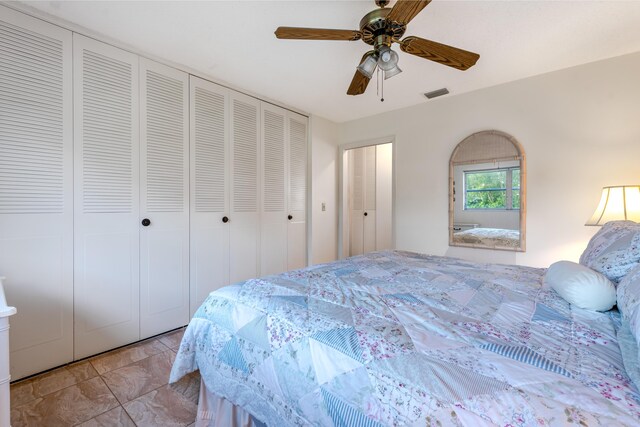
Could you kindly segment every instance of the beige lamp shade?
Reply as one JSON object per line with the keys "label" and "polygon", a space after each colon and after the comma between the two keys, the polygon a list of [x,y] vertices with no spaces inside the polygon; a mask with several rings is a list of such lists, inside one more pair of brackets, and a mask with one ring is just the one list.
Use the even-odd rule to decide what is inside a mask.
{"label": "beige lamp shade", "polygon": [[585,225],[594,226],[600,226],[610,221],[621,220],[628,220],[636,222],[640,222],[640,185],[632,186],[621,186],[603,187],[601,199],[595,212]]}

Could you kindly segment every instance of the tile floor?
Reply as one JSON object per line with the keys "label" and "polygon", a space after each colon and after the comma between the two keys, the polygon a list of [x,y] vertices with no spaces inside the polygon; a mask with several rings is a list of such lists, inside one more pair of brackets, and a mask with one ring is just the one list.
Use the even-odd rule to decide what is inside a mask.
{"label": "tile floor", "polygon": [[191,426],[195,420],[199,392],[200,378],[198,373],[191,374],[175,384],[168,385],[169,374],[184,331],[181,329],[75,363],[48,372],[11,385],[11,427],[30,426],[78,426],[87,427],[110,426],[183,426]]}

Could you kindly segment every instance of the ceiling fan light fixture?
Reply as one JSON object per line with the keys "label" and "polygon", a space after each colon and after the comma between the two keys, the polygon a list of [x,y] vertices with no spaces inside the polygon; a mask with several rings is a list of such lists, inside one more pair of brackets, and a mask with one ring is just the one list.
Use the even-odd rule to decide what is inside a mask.
{"label": "ceiling fan light fixture", "polygon": [[402,72],[402,70],[396,65],[395,67],[389,70],[384,71],[384,78],[385,80],[390,78]]}
{"label": "ceiling fan light fixture", "polygon": [[[378,65],[382,70],[386,72],[398,67],[397,66],[398,60],[399,58],[397,53],[392,50],[387,46],[383,46],[379,49],[378,58]],[[397,74],[398,72],[394,73]]]}
{"label": "ceiling fan light fixture", "polygon": [[378,63],[377,59],[375,54],[370,54],[357,68],[357,70],[368,78],[370,79],[372,77]]}

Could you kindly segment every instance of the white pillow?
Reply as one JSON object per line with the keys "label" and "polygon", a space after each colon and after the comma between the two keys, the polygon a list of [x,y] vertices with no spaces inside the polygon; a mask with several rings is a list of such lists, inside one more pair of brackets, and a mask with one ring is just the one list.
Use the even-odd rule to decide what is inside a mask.
{"label": "white pillow", "polygon": [[605,276],[585,266],[569,261],[560,261],[551,265],[547,271],[545,277],[545,282],[550,286],[562,297],[569,303],[585,309],[600,311],[606,311],[612,308],[616,302],[616,289],[612,282]]}

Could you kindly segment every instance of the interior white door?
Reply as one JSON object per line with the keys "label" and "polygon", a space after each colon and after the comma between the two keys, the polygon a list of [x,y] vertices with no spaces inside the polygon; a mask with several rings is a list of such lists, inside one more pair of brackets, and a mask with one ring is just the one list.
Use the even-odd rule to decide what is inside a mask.
{"label": "interior white door", "polygon": [[189,77],[187,73],[141,58],[140,63],[140,176],[141,180],[140,271],[140,338],[146,338],[187,324],[189,320],[189,126],[188,115]]}
{"label": "interior white door", "polygon": [[257,277],[259,273],[258,257],[259,253],[259,209],[258,204],[259,174],[259,166],[260,104],[258,100],[238,93],[233,93],[230,97],[230,168],[230,196],[231,202],[229,220],[230,235],[229,274],[231,283]]}
{"label": "interior white door", "polygon": [[350,150],[349,155],[350,211],[350,255],[353,256],[377,250],[376,248],[376,146],[368,146]]}
{"label": "interior white door", "polygon": [[350,213],[349,236],[350,256],[361,255],[364,250],[363,234],[364,220],[364,152],[362,148],[349,150],[349,193]]}
{"label": "interior white door", "polygon": [[190,302],[192,315],[211,292],[229,283],[229,227],[228,218],[230,214],[229,205],[229,93],[227,89],[196,77],[190,76],[190,190],[191,194],[190,269]]}
{"label": "interior white door", "polygon": [[286,110],[266,103],[262,103],[261,160],[260,164],[261,184],[261,205],[260,226],[261,232],[260,244],[261,248],[260,257],[261,266],[260,275],[276,274],[287,270],[287,231],[286,188],[285,166],[287,162],[285,155],[287,115]]}
{"label": "interior white door", "polygon": [[75,153],[74,200],[74,253],[74,280],[75,358],[78,359],[139,340],[139,180],[138,56],[74,33],[74,149]]}
{"label": "interior white door", "polygon": [[9,304],[18,307],[18,312],[11,320],[10,338],[12,379],[17,379],[69,362],[73,359],[73,236],[72,43],[71,32],[0,6],[0,276],[6,276],[5,287]]}
{"label": "interior white door", "polygon": [[363,187],[364,201],[363,224],[363,252],[368,253],[376,250],[376,146],[370,146],[361,148],[364,154],[364,170]]}
{"label": "interior white door", "polygon": [[376,250],[393,249],[392,226],[392,211],[393,185],[392,181],[393,159],[393,147],[392,143],[376,145]]}
{"label": "interior white door", "polygon": [[307,265],[306,222],[307,165],[308,125],[308,118],[288,111],[287,139],[288,143],[287,157],[288,169],[288,198],[287,205],[288,209],[287,252],[288,261],[287,266],[288,270],[303,268]]}

